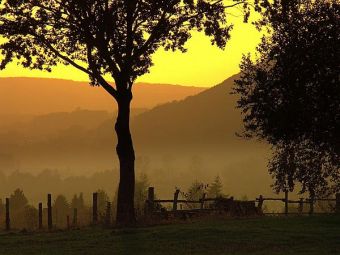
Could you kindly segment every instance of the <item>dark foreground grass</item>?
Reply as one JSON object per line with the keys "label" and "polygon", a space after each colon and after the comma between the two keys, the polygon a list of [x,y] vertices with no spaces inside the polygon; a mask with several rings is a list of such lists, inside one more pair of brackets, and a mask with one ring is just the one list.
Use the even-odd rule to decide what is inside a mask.
{"label": "dark foreground grass", "polygon": [[122,230],[89,229],[48,233],[14,233],[0,234],[0,254],[10,255],[15,254],[54,254],[58,255],[67,254],[95,255],[108,254],[167,254],[172,255],[207,254],[218,255],[237,254],[241,255],[246,254],[287,255],[292,254],[297,255],[304,254],[309,255],[340,254],[340,216],[316,216],[314,217],[268,217],[252,219],[242,219],[212,220],[187,224],[181,224]]}

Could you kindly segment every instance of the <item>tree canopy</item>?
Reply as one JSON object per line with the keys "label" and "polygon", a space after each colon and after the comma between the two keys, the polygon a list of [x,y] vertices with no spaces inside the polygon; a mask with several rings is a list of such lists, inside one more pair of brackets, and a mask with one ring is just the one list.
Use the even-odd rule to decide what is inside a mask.
{"label": "tree canopy", "polygon": [[[151,55],[160,47],[170,50],[177,50],[186,51],[185,43],[191,36],[191,30],[204,31],[206,35],[211,37],[211,42],[222,49],[230,37],[231,25],[227,23],[227,16],[225,8],[243,3],[247,9],[247,3],[243,1],[231,1],[229,6],[218,0],[160,0],[156,1],[152,0],[145,1],[135,0],[69,0],[65,1],[53,0],[32,0],[28,1],[16,0],[1,0],[3,5],[0,9],[0,35],[8,40],[1,45],[0,49],[4,57],[0,65],[1,69],[5,68],[7,64],[15,59],[24,67],[50,71],[52,67],[59,63],[73,66],[88,74],[91,79],[93,85],[102,85],[112,96],[117,96],[116,90],[129,89],[137,77],[147,73],[152,63]],[[107,74],[116,81],[116,89],[109,85],[103,76]]]}
{"label": "tree canopy", "polygon": [[236,82],[235,91],[241,96],[237,106],[243,110],[246,135],[255,136],[268,140],[272,144],[288,141],[307,139],[326,150],[332,151],[336,154],[340,154],[340,78],[339,74],[340,68],[339,62],[340,56],[340,5],[338,1],[319,0],[315,1],[309,0],[303,1],[275,0],[266,2],[262,20],[256,23],[259,28],[264,28],[268,30],[257,50],[256,60],[252,60],[250,55],[244,56],[241,66],[241,78]]}
{"label": "tree canopy", "polygon": [[340,172],[338,167],[333,164],[332,157],[325,152],[319,150],[319,148],[315,148],[315,145],[309,141],[305,140],[303,141],[297,141],[286,143],[277,144],[274,149],[272,157],[268,164],[269,172],[275,179],[273,187],[276,192],[285,191],[293,191],[296,186],[296,183],[299,183],[299,193],[303,194],[308,193],[312,198],[319,197],[326,197],[331,195],[340,191]]}
{"label": "tree canopy", "polygon": [[275,179],[274,188],[277,192],[282,191],[293,191],[296,181],[302,185],[301,192],[309,192],[312,197],[325,194],[339,189],[340,165],[340,37],[340,5],[338,1],[328,0],[311,0],[301,1],[281,0],[267,1],[261,1],[263,18],[255,24],[260,29],[267,29],[266,33],[257,49],[257,54],[254,61],[250,55],[244,56],[241,65],[241,78],[235,82],[234,92],[240,95],[238,106],[242,111],[244,117],[245,137],[256,137],[266,140],[273,145],[273,157],[269,163],[269,171]]}

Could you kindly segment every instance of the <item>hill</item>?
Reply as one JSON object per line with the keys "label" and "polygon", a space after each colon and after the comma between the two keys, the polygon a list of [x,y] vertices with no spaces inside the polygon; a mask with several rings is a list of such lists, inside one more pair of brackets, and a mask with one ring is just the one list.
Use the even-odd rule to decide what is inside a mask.
{"label": "hill", "polygon": [[220,84],[200,93],[197,95],[188,97],[183,100],[160,105],[135,117],[132,124],[132,129],[136,143],[148,146],[176,146],[180,144],[180,146],[216,146],[223,145],[227,146],[232,142],[242,141],[234,133],[242,131],[242,121],[240,113],[235,107],[237,98],[235,95],[231,95],[231,90],[234,80],[239,76],[233,76]]}
{"label": "hill", "polygon": [[[77,82],[68,80],[35,78],[0,78],[0,116],[17,115],[31,115],[46,114],[56,112],[69,112],[78,108],[90,110],[113,111],[116,107],[115,103],[111,97],[102,89],[98,87],[91,87],[87,82]],[[133,87],[134,93],[133,108],[151,108],[164,103],[183,99],[188,96],[197,94],[207,88],[181,86],[177,85],[137,83]]]}
{"label": "hill", "polygon": [[[237,137],[234,133],[242,131],[241,113],[235,108],[237,96],[230,94],[232,85],[236,76],[234,76],[216,86],[184,99],[157,106],[150,110],[142,111],[132,117],[131,128],[135,144],[137,159],[136,164],[137,173],[144,172],[148,174],[153,184],[159,187],[160,192],[172,190],[174,186],[185,187],[195,179],[209,181],[217,175],[221,176],[230,193],[237,195],[252,194],[256,195],[270,192],[270,181],[266,168],[266,159],[268,155],[268,145],[255,141],[248,141]],[[0,169],[19,169],[28,169],[32,171],[39,171],[46,168],[59,169],[63,174],[70,175],[75,174],[80,175],[117,167],[117,159],[115,151],[116,137],[114,131],[114,117],[104,112],[83,111],[79,110],[68,114],[55,113],[35,118],[23,125],[25,132],[19,128],[10,130],[6,133],[0,133]],[[43,127],[55,131],[49,133],[39,130]],[[1,156],[5,164],[1,167]]]}

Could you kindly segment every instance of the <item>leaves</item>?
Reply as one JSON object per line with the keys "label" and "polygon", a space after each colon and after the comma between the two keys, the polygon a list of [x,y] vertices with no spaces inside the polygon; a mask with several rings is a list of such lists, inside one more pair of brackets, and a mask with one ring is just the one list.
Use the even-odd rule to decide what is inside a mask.
{"label": "leaves", "polygon": [[273,157],[269,163],[269,171],[275,180],[273,187],[277,191],[293,190],[297,181],[302,185],[301,192],[308,192],[312,195],[326,193],[328,189],[339,190],[340,160],[340,67],[339,63],[340,55],[340,4],[336,1],[295,1],[285,0],[263,1],[259,0],[257,10],[262,12],[263,18],[255,24],[259,29],[263,28],[268,29],[269,34],[263,37],[261,42],[257,49],[258,57],[254,62],[250,55],[244,56],[241,63],[241,78],[235,82],[234,93],[239,94],[238,108],[242,110],[245,130],[244,136],[251,136],[266,140],[273,145],[274,152]]}
{"label": "leaves", "polygon": [[241,95],[237,106],[243,111],[246,133],[265,139],[274,144],[284,141],[293,141],[303,136],[319,145],[338,154],[340,153],[340,79],[339,75],[340,41],[339,31],[340,27],[340,4],[331,4],[327,1],[307,1],[293,4],[292,1],[274,1],[264,14],[264,24],[271,25],[272,33],[264,37],[257,49],[259,58],[253,62],[250,56],[244,56],[241,65],[241,77],[235,84],[234,92]]}
{"label": "leaves", "polygon": [[[218,0],[156,0],[135,0],[131,1],[121,0],[69,0],[65,1],[51,0],[4,0],[0,10],[0,35],[9,41],[0,46],[0,51],[4,57],[0,64],[0,68],[4,69],[8,63],[15,61],[27,68],[45,70],[49,71],[58,64],[69,64],[88,74],[92,84],[103,86],[111,95],[116,96],[130,89],[136,78],[148,72],[153,63],[151,57],[154,52],[162,46],[167,50],[174,50],[186,51],[185,44],[190,37],[193,30],[204,31],[207,36],[211,37],[211,42],[223,49],[230,37],[231,25],[227,24],[227,18],[223,2]],[[107,74],[114,78],[117,92],[102,78]],[[245,1],[236,0],[232,6],[243,5]]]}

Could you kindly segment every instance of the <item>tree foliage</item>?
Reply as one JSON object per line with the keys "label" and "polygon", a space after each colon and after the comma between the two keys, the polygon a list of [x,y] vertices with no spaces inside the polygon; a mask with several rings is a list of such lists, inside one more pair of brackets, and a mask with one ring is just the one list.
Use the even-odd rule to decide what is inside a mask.
{"label": "tree foliage", "polygon": [[[152,65],[152,54],[161,47],[167,50],[175,50],[186,51],[185,44],[194,30],[203,32],[211,38],[211,42],[220,48],[224,48],[230,37],[231,24],[227,22],[227,15],[226,8],[241,5],[244,11],[246,21],[249,15],[249,6],[246,0],[109,0],[0,0],[0,35],[7,40],[0,45],[0,52],[4,56],[0,64],[0,69],[4,69],[8,64],[14,60],[26,68],[51,71],[52,67],[58,64],[71,65],[85,73],[89,76],[92,85],[102,86],[118,102],[118,114],[115,129],[118,137],[117,152],[120,163],[120,178],[117,201],[117,223],[124,225],[133,224],[135,220],[134,209],[134,196],[135,178],[134,167],[135,155],[129,126],[130,110],[130,105],[132,98],[132,86],[137,77],[147,73]],[[107,77],[112,78],[115,82],[115,86],[109,83]]]}
{"label": "tree foliage", "polygon": [[[163,47],[167,50],[175,50],[186,51],[184,44],[191,36],[191,30],[203,31],[206,35],[211,37],[211,42],[222,49],[230,37],[231,24],[227,24],[227,18],[223,1],[201,0],[197,1],[191,0],[150,0],[146,1],[136,0],[69,0],[65,1],[35,0],[26,1],[18,0],[1,0],[3,6],[0,10],[0,34],[8,40],[0,46],[4,58],[1,63],[1,69],[5,68],[7,64],[15,59],[24,67],[50,71],[52,67],[59,63],[71,65],[88,74],[93,84],[102,86],[107,89],[110,94],[117,95],[116,91],[104,80],[103,75],[108,74],[116,81],[117,90],[129,89],[135,79],[139,76],[147,73],[152,63],[151,55],[159,48]],[[246,1],[231,1],[230,7],[239,4],[244,4],[247,10],[248,6]]]}
{"label": "tree foliage", "polygon": [[148,177],[145,173],[141,173],[139,177],[136,181],[135,186],[135,198],[134,196],[135,203],[135,207],[138,215],[139,214],[140,215],[144,213],[145,201],[147,200],[148,190],[150,183]]}
{"label": "tree foliage", "polygon": [[256,23],[259,28],[267,28],[269,35],[264,36],[261,43],[257,49],[257,58],[254,62],[250,56],[244,56],[241,66],[241,78],[236,82],[235,91],[241,96],[237,106],[243,110],[246,135],[255,136],[268,140],[272,144],[288,141],[307,139],[320,146],[339,155],[340,149],[340,82],[339,78],[340,40],[339,32],[340,28],[340,4],[336,1],[321,0],[315,1],[308,0],[304,1],[276,0],[271,3],[267,2],[263,20]]}
{"label": "tree foliage", "polygon": [[220,177],[218,176],[216,176],[213,182],[208,186],[207,195],[210,198],[222,197],[223,195],[223,185]]}
{"label": "tree foliage", "polygon": [[334,165],[330,155],[326,152],[320,151],[320,148],[315,148],[315,144],[306,141],[297,141],[289,143],[278,144],[273,152],[273,156],[268,165],[270,174],[276,179],[273,186],[276,192],[285,191],[293,191],[297,181],[300,185],[300,193],[309,193],[310,197],[326,197],[332,194],[340,191],[340,170]]}
{"label": "tree foliage", "polygon": [[110,200],[109,196],[106,191],[102,189],[98,189],[97,192],[98,195],[97,200],[97,206],[99,214],[104,215],[107,207],[107,202],[111,201]]}
{"label": "tree foliage", "polygon": [[238,106],[242,111],[244,116],[245,136],[263,138],[273,145],[274,152],[273,157],[269,164],[269,171],[275,179],[274,188],[277,192],[294,189],[295,183],[299,182],[302,186],[301,193],[308,192],[313,196],[329,192],[330,188],[338,189],[339,185],[340,157],[340,58],[340,5],[338,1],[328,0],[309,0],[303,1],[281,0],[267,1],[259,1],[263,18],[255,24],[259,29],[266,28],[266,33],[257,49],[256,59],[252,61],[252,55],[244,56],[241,65],[241,78],[236,81],[234,91],[240,95]]}
{"label": "tree foliage", "polygon": [[74,209],[75,208],[79,210],[79,211],[84,209],[85,207],[85,205],[83,197],[83,193],[81,192],[79,195],[75,194],[74,195],[71,202],[71,209]]}
{"label": "tree foliage", "polygon": [[58,195],[54,201],[52,208],[53,210],[53,214],[55,225],[58,227],[62,227],[66,226],[66,219],[70,212],[70,207],[69,203],[64,195]]}
{"label": "tree foliage", "polygon": [[28,200],[25,195],[23,191],[24,190],[22,190],[18,188],[10,195],[10,210],[13,212],[19,212],[23,210],[28,204]]}

